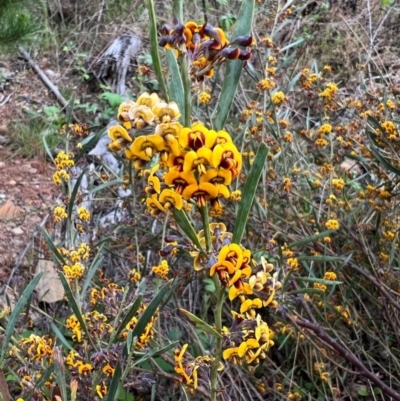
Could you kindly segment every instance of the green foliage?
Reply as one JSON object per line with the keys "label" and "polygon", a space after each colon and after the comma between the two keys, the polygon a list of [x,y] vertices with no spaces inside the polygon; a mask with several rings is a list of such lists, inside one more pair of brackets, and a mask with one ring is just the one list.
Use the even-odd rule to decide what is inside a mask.
{"label": "green foliage", "polygon": [[27,38],[34,33],[38,31],[38,27],[37,22],[33,20],[32,14],[28,11],[28,7],[32,5],[32,3],[26,0],[0,0],[0,47],[4,49],[5,48],[9,50],[16,46],[20,41]]}

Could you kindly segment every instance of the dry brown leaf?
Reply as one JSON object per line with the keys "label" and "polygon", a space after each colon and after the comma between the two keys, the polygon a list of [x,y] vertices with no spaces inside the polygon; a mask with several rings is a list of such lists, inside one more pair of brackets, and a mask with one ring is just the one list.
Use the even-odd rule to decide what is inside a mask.
{"label": "dry brown leaf", "polygon": [[24,214],[24,210],[18,206],[15,205],[11,200],[7,200],[0,208],[0,219],[11,219],[17,217],[18,217]]}
{"label": "dry brown leaf", "polygon": [[64,290],[56,269],[52,261],[40,259],[36,269],[36,274],[42,271],[44,272],[36,288],[37,293],[40,301],[51,303],[56,302],[64,298]]}
{"label": "dry brown leaf", "polygon": [[1,396],[4,401],[11,401],[11,397],[9,391],[6,379],[2,370],[0,370],[0,392]]}

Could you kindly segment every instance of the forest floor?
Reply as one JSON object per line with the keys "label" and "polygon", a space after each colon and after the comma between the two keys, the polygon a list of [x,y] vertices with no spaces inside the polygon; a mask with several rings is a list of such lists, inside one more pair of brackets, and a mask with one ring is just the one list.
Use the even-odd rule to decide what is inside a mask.
{"label": "forest floor", "polygon": [[21,68],[21,63],[17,62],[13,64],[1,64],[2,76],[7,78],[3,85],[3,97],[0,108],[1,119],[0,128],[0,268],[0,282],[7,282],[13,275],[12,270],[21,267],[31,270],[35,268],[32,250],[33,240],[39,226],[44,225],[48,219],[49,207],[53,205],[59,191],[52,181],[52,175],[56,168],[44,158],[39,156],[27,157],[16,149],[13,134],[9,129],[9,124],[16,118],[20,117],[24,110],[29,107],[55,101],[33,71],[27,68]]}

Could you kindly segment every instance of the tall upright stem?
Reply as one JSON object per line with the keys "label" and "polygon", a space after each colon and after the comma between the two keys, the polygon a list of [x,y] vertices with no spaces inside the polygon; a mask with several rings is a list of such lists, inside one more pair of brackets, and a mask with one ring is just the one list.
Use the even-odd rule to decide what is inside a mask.
{"label": "tall upright stem", "polygon": [[[222,338],[216,338],[215,354],[215,358],[212,366],[211,373],[211,401],[216,401],[218,393],[218,369],[221,361],[222,351]],[[218,333],[222,333],[222,309],[224,301],[225,295],[224,291],[219,281],[218,275],[214,275],[213,278],[216,289],[217,301],[216,308],[214,313],[216,330]]]}
{"label": "tall upright stem", "polygon": [[212,248],[212,242],[210,230],[209,225],[209,217],[208,208],[209,207],[205,206],[203,207],[199,207],[199,210],[201,215],[204,232],[205,239],[206,243],[206,251],[209,252]]}

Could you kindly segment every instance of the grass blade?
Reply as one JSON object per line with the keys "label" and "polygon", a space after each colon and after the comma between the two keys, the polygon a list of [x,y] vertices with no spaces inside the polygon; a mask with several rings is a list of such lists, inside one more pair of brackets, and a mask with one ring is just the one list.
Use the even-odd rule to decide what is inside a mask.
{"label": "grass blade", "polygon": [[2,346],[0,356],[0,368],[3,369],[4,367],[4,360],[6,351],[12,335],[14,334],[14,330],[17,320],[20,316],[22,310],[30,297],[36,286],[43,274],[43,272],[41,272],[36,275],[25,289],[22,294],[22,295],[16,304],[11,314],[5,330],[5,337],[2,342]]}
{"label": "grass blade", "polygon": [[147,0],[147,6],[149,14],[150,26],[150,33],[149,31],[151,50],[151,55],[153,63],[155,73],[165,100],[168,102],[169,98],[168,91],[165,83],[164,76],[162,69],[161,61],[159,51],[158,39],[157,30],[157,26],[153,0]]}
{"label": "grass blade", "polygon": [[246,224],[254,199],[257,189],[258,183],[262,173],[268,153],[268,148],[263,142],[259,148],[256,155],[250,172],[246,180],[242,193],[242,199],[240,203],[235,224],[232,241],[234,243],[240,244],[242,238],[245,230]]}
{"label": "grass blade", "polygon": [[[235,93],[239,82],[244,62],[239,60],[227,62],[226,71],[224,81],[217,108],[217,114],[214,123],[214,129],[219,130],[223,129],[232,104],[233,102]],[[240,36],[248,35],[251,33],[254,10],[254,0],[243,0],[242,4],[240,8],[235,28],[232,37],[236,38]]]}

